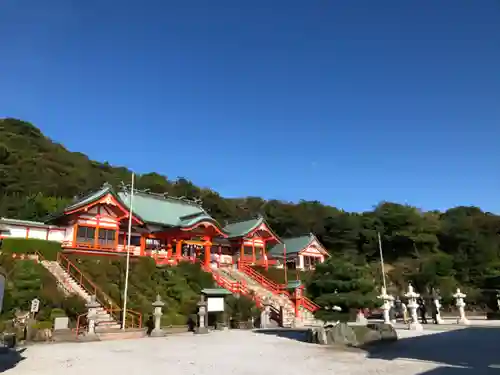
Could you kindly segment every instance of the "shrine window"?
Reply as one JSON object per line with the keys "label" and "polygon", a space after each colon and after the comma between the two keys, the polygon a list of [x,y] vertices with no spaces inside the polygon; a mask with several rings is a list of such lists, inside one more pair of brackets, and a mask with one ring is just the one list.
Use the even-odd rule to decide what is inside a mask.
{"label": "shrine window", "polygon": [[80,243],[93,243],[95,239],[95,234],[96,228],[94,227],[78,226],[77,228],[76,241]]}
{"label": "shrine window", "polygon": [[116,232],[115,230],[105,229],[99,228],[98,235],[98,241],[99,245],[103,246],[107,246],[107,247],[116,245],[115,244],[115,240]]}

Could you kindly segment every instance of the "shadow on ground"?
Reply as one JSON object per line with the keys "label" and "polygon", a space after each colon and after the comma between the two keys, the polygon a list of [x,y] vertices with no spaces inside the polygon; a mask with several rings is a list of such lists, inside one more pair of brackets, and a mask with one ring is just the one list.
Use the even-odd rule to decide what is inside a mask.
{"label": "shadow on ground", "polygon": [[20,362],[25,359],[22,355],[26,348],[17,350],[15,349],[0,348],[0,373],[8,370],[13,368]]}
{"label": "shadow on ground", "polygon": [[286,338],[302,342],[309,342],[310,338],[310,329],[302,328],[295,329],[291,328],[266,328],[264,329],[258,329],[254,330],[254,332],[263,334],[274,335],[274,336]]}
{"label": "shadow on ground", "polygon": [[368,357],[388,360],[405,359],[436,362],[441,363],[442,367],[423,373],[421,375],[478,375],[495,374],[500,375],[500,328],[471,328],[441,332],[429,335],[402,339],[392,344],[380,346],[367,346],[361,348],[368,352]]}

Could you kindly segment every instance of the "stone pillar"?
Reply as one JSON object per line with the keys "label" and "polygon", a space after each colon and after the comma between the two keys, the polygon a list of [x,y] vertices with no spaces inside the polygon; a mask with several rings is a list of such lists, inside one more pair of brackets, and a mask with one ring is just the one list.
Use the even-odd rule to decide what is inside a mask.
{"label": "stone pillar", "polygon": [[89,302],[84,305],[87,307],[88,311],[87,315],[88,325],[88,330],[87,334],[91,336],[96,334],[95,329],[96,328],[97,310],[100,306],[100,305],[97,301],[95,295],[92,295]]}
{"label": "stone pillar", "polygon": [[200,296],[200,300],[197,305],[198,305],[198,326],[195,332],[197,334],[204,334],[208,333],[208,329],[206,324],[207,310],[207,303],[205,299],[204,295]]}
{"label": "stone pillar", "polygon": [[465,305],[464,299],[466,296],[465,294],[461,292],[459,288],[458,287],[456,292],[453,296],[456,300],[456,306],[458,307],[459,313],[459,317],[457,320],[457,324],[468,325],[470,324],[469,320],[466,318],[465,313]]}
{"label": "stone pillar", "polygon": [[390,315],[390,311],[393,304],[394,298],[393,296],[387,294],[386,288],[382,286],[382,289],[381,294],[377,297],[383,301],[382,310],[383,308],[384,323],[387,324],[392,324],[391,322]]}
{"label": "stone pillar", "polygon": [[162,308],[165,304],[161,299],[160,295],[158,294],[155,301],[152,304],[154,311],[153,313],[155,320],[154,322],[155,324],[153,331],[151,332],[151,336],[159,337],[164,335],[164,333],[161,327]]}
{"label": "stone pillar", "polygon": [[410,320],[409,329],[419,331],[424,330],[418,319],[417,313],[417,309],[419,306],[417,302],[417,298],[421,296],[413,290],[413,286],[409,283],[408,291],[405,295],[406,298],[408,298],[408,307],[410,314]]}
{"label": "stone pillar", "polygon": [[263,299],[262,303],[264,308],[262,312],[261,311],[260,322],[260,327],[263,328],[270,328],[270,323],[271,305],[269,300],[267,297]]}
{"label": "stone pillar", "polygon": [[433,301],[435,309],[435,324],[444,324],[444,320],[442,318],[440,313],[440,309],[442,306],[440,302],[441,298],[437,292],[435,290],[433,293]]}

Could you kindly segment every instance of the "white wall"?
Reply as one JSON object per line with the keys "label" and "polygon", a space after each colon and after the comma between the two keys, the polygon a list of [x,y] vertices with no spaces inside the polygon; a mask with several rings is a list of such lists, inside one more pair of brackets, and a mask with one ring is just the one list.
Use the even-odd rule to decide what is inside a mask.
{"label": "white wall", "polygon": [[29,228],[28,237],[29,238],[46,240],[47,232],[48,228]]}

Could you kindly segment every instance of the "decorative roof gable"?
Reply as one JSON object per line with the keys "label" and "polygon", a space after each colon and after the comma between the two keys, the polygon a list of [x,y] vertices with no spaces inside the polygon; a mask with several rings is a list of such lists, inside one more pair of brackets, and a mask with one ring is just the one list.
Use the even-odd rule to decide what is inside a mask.
{"label": "decorative roof gable", "polygon": [[267,253],[274,258],[284,258],[285,246],[286,248],[286,254],[290,255],[294,255],[299,253],[307,248],[312,245],[316,245],[319,251],[328,256],[327,252],[314,234],[310,233],[310,234],[303,236],[295,237],[291,238],[283,239],[283,243],[277,244]]}

